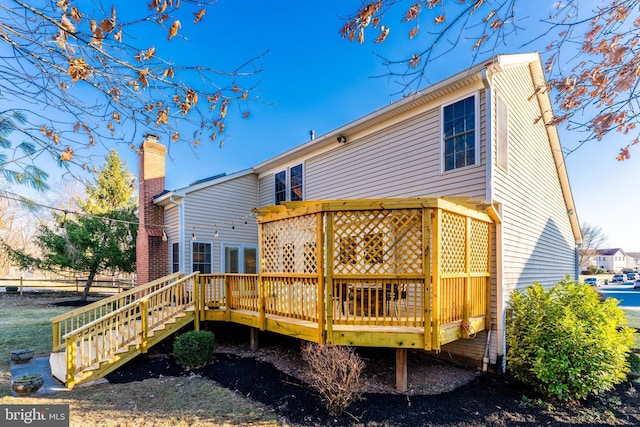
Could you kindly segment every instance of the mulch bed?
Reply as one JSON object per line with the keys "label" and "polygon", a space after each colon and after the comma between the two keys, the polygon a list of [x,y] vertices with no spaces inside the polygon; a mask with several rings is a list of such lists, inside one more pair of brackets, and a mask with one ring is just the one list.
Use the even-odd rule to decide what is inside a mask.
{"label": "mulch bed", "polygon": [[169,354],[157,354],[138,358],[107,377],[110,382],[117,383],[136,381],[154,377],[196,375],[209,378],[223,386],[270,407],[280,416],[286,418],[292,425],[301,426],[335,425],[340,426],[454,426],[463,427],[498,426],[552,426],[561,425],[584,426],[623,425],[629,426],[640,425],[640,393],[636,392],[632,383],[621,384],[604,396],[591,398],[581,404],[545,403],[536,394],[508,376],[485,373],[480,375],[469,383],[450,392],[434,395],[381,394],[373,393],[365,394],[363,400],[350,405],[348,413],[338,416],[327,413],[316,394],[301,381],[276,369],[272,364],[249,357],[242,357],[227,353],[216,353],[214,362],[202,368],[191,370],[185,370],[176,364]]}

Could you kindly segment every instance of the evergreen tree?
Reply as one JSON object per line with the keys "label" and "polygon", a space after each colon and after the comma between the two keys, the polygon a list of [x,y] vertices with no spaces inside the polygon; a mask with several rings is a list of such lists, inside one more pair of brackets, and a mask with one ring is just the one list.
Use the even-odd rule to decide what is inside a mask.
{"label": "evergreen tree", "polygon": [[87,199],[77,201],[83,211],[77,214],[56,214],[57,227],[40,226],[36,240],[44,255],[39,259],[14,249],[8,248],[21,266],[50,270],[70,270],[88,274],[81,300],[85,301],[96,275],[103,272],[135,272],[135,243],[137,232],[137,220],[133,198],[134,189],[130,181],[128,171],[117,153],[112,150],[108,155],[104,166],[99,172],[95,183],[86,185]]}

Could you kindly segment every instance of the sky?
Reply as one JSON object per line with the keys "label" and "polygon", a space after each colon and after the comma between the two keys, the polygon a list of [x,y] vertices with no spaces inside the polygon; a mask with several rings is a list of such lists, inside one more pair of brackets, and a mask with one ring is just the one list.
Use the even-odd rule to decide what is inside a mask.
{"label": "sky", "polygon": [[[248,168],[309,140],[311,129],[319,136],[359,118],[400,98],[400,87],[393,78],[384,77],[386,69],[381,58],[403,58],[420,47],[405,36],[410,27],[400,25],[399,15],[389,21],[394,25],[385,44],[372,44],[373,33],[368,35],[368,42],[362,45],[341,38],[339,31],[346,17],[360,6],[360,0],[311,2],[291,1],[238,1],[222,0],[209,9],[199,26],[183,25],[187,39],[173,39],[169,45],[171,50],[158,53],[177,62],[195,63],[202,62],[220,69],[232,69],[251,58],[265,54],[258,61],[263,71],[259,76],[258,99],[250,104],[251,117],[244,120],[231,110],[228,116],[225,144],[221,149],[217,143],[203,144],[194,150],[183,145],[169,144],[166,187],[171,190],[187,186],[193,181],[225,172],[230,173]],[[640,182],[640,150],[632,151],[631,159],[621,162],[614,160],[620,148],[626,144],[615,135],[607,140],[587,143],[566,157],[566,163],[579,221],[601,227],[608,238],[608,246],[640,252],[640,221],[636,212],[640,211],[640,199],[636,183]],[[547,41],[542,39],[523,46],[535,33],[543,31],[539,19],[554,5],[554,1],[525,2],[517,12],[523,30],[495,52],[485,52],[480,59],[487,59],[494,53],[520,53],[544,49]],[[435,62],[430,68],[429,80],[433,83],[472,66],[471,47],[476,40],[462,37],[455,51]],[[120,148],[120,153],[132,173],[137,174],[137,155],[127,148]],[[560,129],[561,141],[564,147],[574,147],[580,136]],[[161,135],[161,142],[168,144],[168,137]]]}

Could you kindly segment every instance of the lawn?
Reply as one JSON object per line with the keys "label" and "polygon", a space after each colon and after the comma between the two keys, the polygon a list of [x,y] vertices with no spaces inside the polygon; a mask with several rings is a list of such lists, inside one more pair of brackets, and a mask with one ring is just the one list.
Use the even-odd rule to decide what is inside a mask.
{"label": "lawn", "polygon": [[72,309],[74,307],[56,307],[55,303],[65,299],[79,299],[75,296],[61,298],[59,294],[23,295],[0,294],[0,393],[0,404],[34,403],[43,404],[70,404],[70,426],[121,426],[125,425],[172,426],[236,425],[253,426],[266,426],[283,425],[271,410],[217,385],[211,380],[197,376],[185,377],[166,377],[125,384],[101,384],[88,387],[78,387],[69,392],[56,393],[36,398],[15,398],[10,395],[10,372],[9,367],[10,351],[21,348],[34,348],[37,356],[49,355],[51,348],[52,334],[49,319]]}

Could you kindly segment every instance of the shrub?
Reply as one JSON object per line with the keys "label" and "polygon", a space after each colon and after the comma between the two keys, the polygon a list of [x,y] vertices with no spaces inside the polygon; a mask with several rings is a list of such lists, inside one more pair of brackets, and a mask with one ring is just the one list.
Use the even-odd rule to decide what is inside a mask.
{"label": "shrub", "polygon": [[309,370],[305,373],[305,377],[308,382],[319,394],[322,401],[329,412],[337,415],[342,414],[351,403],[360,399],[365,388],[365,384],[362,375],[364,363],[355,353],[353,349],[348,347],[330,347],[309,343],[302,347],[302,356],[309,366]]}
{"label": "shrub", "polygon": [[517,379],[532,386],[548,396],[560,399],[583,399],[590,393],[598,394],[611,388],[616,384],[624,380],[629,369],[627,358],[633,339],[633,331],[625,326],[627,321],[616,300],[608,299],[602,302],[596,291],[590,286],[567,280],[558,282],[551,290],[546,290],[537,282],[522,292],[512,291],[510,305],[514,314],[507,320],[507,367]]}
{"label": "shrub", "polygon": [[179,365],[186,367],[195,367],[202,366],[210,362],[213,358],[214,344],[215,337],[213,333],[208,331],[190,331],[178,336],[174,342],[173,350],[174,358]]}
{"label": "shrub", "polygon": [[633,372],[639,373],[640,371],[640,357],[637,353],[631,352],[630,352],[627,357],[627,361],[629,364],[630,371]]}

